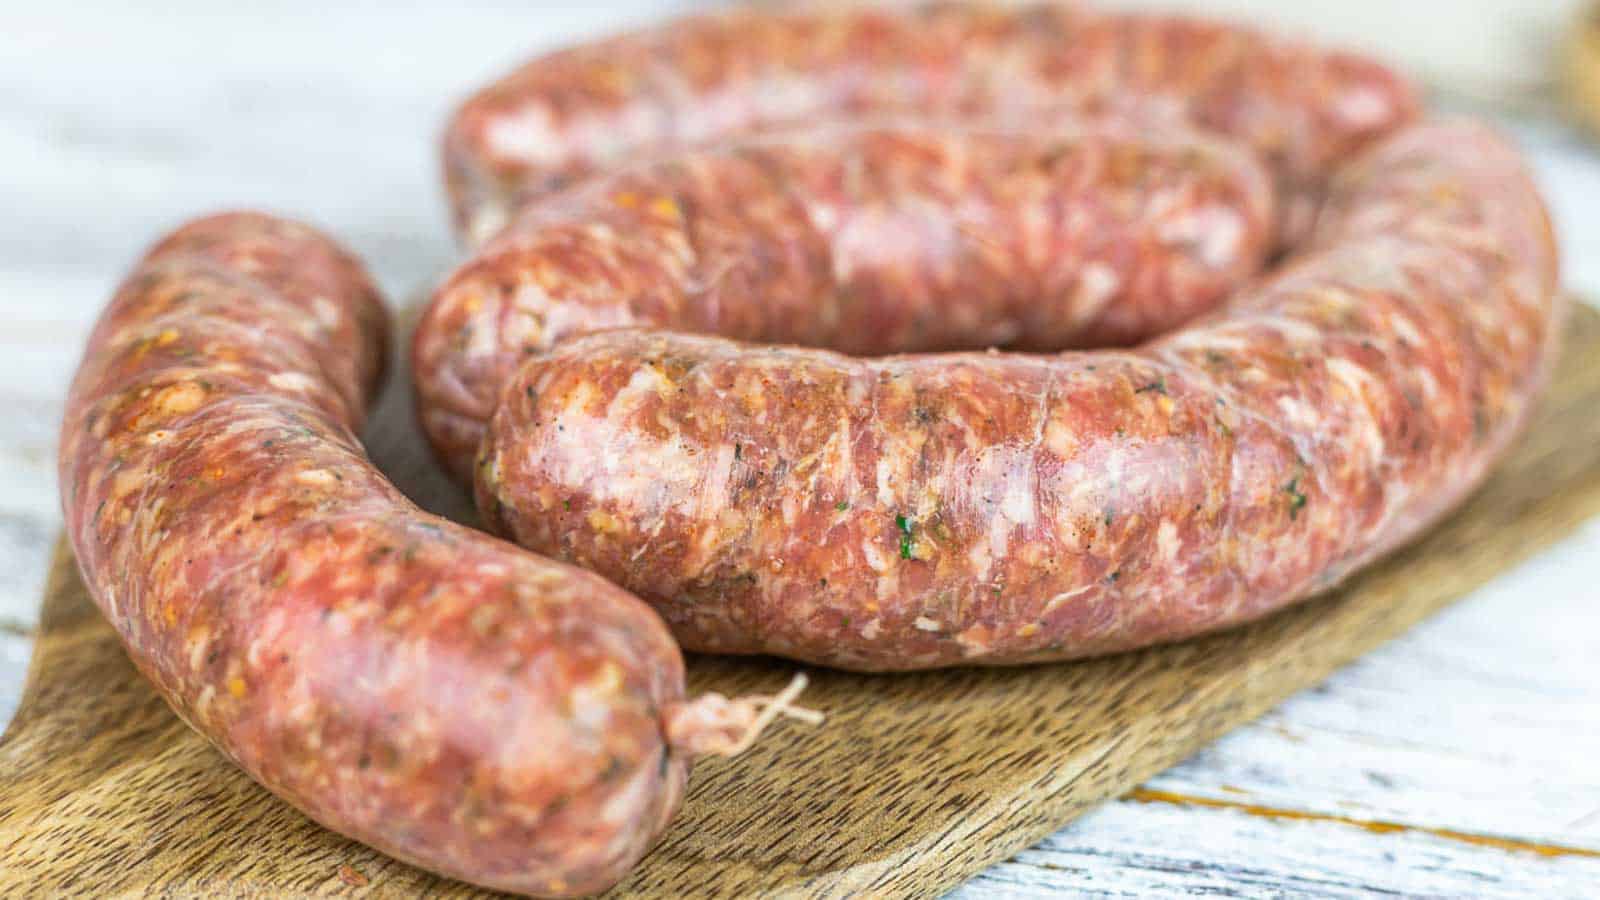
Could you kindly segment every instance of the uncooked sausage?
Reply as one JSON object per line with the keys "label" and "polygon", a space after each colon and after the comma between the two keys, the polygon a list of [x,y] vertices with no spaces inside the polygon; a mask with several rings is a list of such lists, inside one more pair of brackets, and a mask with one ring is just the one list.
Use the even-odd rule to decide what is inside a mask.
{"label": "uncooked sausage", "polygon": [[355,433],[382,366],[386,317],[369,279],[352,259],[308,227],[255,214],[230,214],[192,222],[158,244],[127,279],[96,326],[71,391],[61,442],[60,472],[67,529],[88,589],[142,670],[183,718],[255,779],[330,828],[429,869],[495,888],[546,895],[586,894],[612,884],[644,853],[678,805],[692,753],[725,751],[753,718],[755,704],[709,696],[685,702],[681,654],[659,618],[639,601],[596,575],[551,561],[418,510],[367,461]]}
{"label": "uncooked sausage", "polygon": [[807,344],[860,354],[1011,346],[1029,350],[1128,343],[1169,329],[1210,308],[1256,273],[1273,244],[1275,203],[1269,175],[1246,147],[1184,129],[1123,119],[1066,119],[1025,129],[957,121],[879,121],[787,131],[633,167],[526,205],[511,225],[438,289],[416,332],[413,356],[422,425],[437,453],[463,482],[500,390],[522,361],[575,334],[631,325],[669,328],[757,341]]}
{"label": "uncooked sausage", "polygon": [[[603,573],[653,602],[687,648],[734,653],[768,652],[854,669],[894,669],[1067,658],[1174,639],[1253,618],[1331,585],[1459,502],[1508,443],[1542,379],[1559,316],[1555,254],[1542,204],[1512,148],[1471,123],[1416,124],[1414,90],[1380,64],[1223,24],[1050,5],[923,4],[900,10],[744,11],[699,17],[537,59],[468,100],[446,132],[447,183],[469,241],[495,237],[438,291],[414,342],[420,415],[442,460],[460,475],[475,445],[477,500],[487,522],[524,544]],[[1262,218],[1249,199],[1192,231],[1199,241],[1232,233],[1283,255],[1209,317],[1181,324],[1249,278],[1262,253],[1224,254],[1204,290],[1138,291],[1129,271],[1195,272],[1194,260],[1135,241],[1115,278],[1069,240],[1056,247],[1072,302],[1054,302],[1021,254],[982,254],[1045,218],[1021,203],[961,234],[946,281],[905,217],[863,243],[887,277],[860,292],[834,246],[858,217],[927,207],[919,190],[893,197],[859,174],[921,173],[931,135],[945,134],[944,151],[996,129],[1040,136],[1067,118],[1121,124],[1123,137],[1193,127],[1243,145],[1265,167],[1274,213]],[[1170,330],[1140,347],[1051,356],[963,353],[864,359],[837,355],[999,346],[1040,351],[1137,341]],[[984,179],[941,181],[940,212],[993,205]],[[1105,331],[1073,314],[1091,282],[1116,284],[1100,313],[1138,324]],[[852,178],[807,179],[826,166],[772,164],[773,149],[805,144]],[[856,166],[862,133],[887,142],[876,166]],[[1123,208],[1166,209],[1166,200],[1127,190]],[[1205,166],[1178,167],[1172,178],[1202,185]],[[825,349],[751,346],[731,339],[803,343]],[[1116,191],[1106,182],[1085,185],[1089,204]],[[1017,317],[1014,310],[1043,301],[1044,316]],[[761,235],[736,252],[725,235]],[[695,230],[703,207],[717,227]],[[1126,234],[1153,224],[1123,219]]]}
{"label": "uncooked sausage", "polygon": [[[445,129],[445,179],[459,227],[470,244],[483,244],[515,223],[437,291],[413,346],[419,419],[442,464],[463,482],[500,389],[520,362],[568,335],[624,325],[684,328],[752,340],[798,342],[857,352],[913,352],[1012,343],[1029,350],[1138,340],[1214,304],[1239,277],[1260,243],[1296,245],[1310,226],[1332,164],[1416,116],[1417,98],[1410,84],[1375,61],[1222,23],[1181,17],[1099,12],[1068,4],[991,5],[979,2],[778,11],[742,9],[702,15],[537,58],[468,98]],[[1130,122],[1117,145],[1127,152],[1165,123],[1167,156],[1150,171],[1178,174],[1173,141],[1194,143],[1201,159],[1232,167],[1231,173],[1189,173],[1199,198],[1151,184],[1115,190],[1124,198],[1178,204],[1158,233],[1221,261],[1199,281],[1168,287],[1162,254],[1132,239],[1083,246],[1096,229],[1054,221],[1039,201],[1001,212],[997,191],[984,219],[963,203],[983,203],[987,191],[964,182],[962,126],[1032,132],[1038,141],[1073,119]],[[875,147],[845,139],[836,162],[875,160],[796,199],[784,179],[748,159],[754,134],[786,130],[791,146],[756,154],[823,174],[838,123],[872,123],[886,118],[926,118],[922,126],[900,124],[902,147],[882,124]],[[723,146],[618,177],[647,190],[615,193],[668,200],[629,215],[598,185],[563,191],[590,176],[683,150]],[[1275,219],[1264,236],[1254,228],[1255,176],[1222,139],[1247,147],[1270,175]],[[874,278],[859,279],[852,264],[892,246],[892,234],[911,242]],[[1112,217],[1120,238],[1150,233],[1137,222]],[[1070,257],[1052,268],[1035,257],[1041,245]],[[1011,173],[1010,182],[1038,189],[1053,181]],[[713,215],[705,237],[695,229],[703,205],[706,198]],[[800,126],[818,130],[809,149],[796,134]],[[1233,201],[1206,190],[1233,182]],[[931,135],[942,123],[951,135],[942,145]],[[876,179],[883,171],[922,177]],[[716,265],[695,265],[703,249]],[[1184,129],[1212,132],[1208,143]],[[940,244],[939,230],[962,238]]]}
{"label": "uncooked sausage", "polygon": [[1103,12],[1068,3],[921,2],[889,8],[742,9],[706,14],[538,57],[470,97],[457,111],[443,137],[446,181],[458,226],[470,243],[481,243],[502,227],[521,200],[571,184],[584,175],[667,147],[696,145],[777,125],[896,112],[1000,116],[1025,123],[1050,110],[1138,109],[1199,124],[1252,146],[1281,180],[1290,232],[1300,234],[1332,163],[1415,115],[1413,88],[1382,65],[1356,55],[1270,37],[1249,28],[1192,18]]}
{"label": "uncooked sausage", "polygon": [[686,648],[726,653],[770,653],[852,669],[884,670],[1064,659],[1172,640],[1253,619],[1329,586],[1429,525],[1473,489],[1516,434],[1549,367],[1561,317],[1555,246],[1543,205],[1515,150],[1488,128],[1467,121],[1412,125],[1340,168],[1315,230],[1291,260],[1210,316],[1138,348],[1040,356],[970,353],[860,359],[818,349],[754,346],[716,337],[624,329],[573,339],[527,361],[506,386],[485,440],[477,473],[479,505],[492,526],[523,544],[601,573],[653,602]]}

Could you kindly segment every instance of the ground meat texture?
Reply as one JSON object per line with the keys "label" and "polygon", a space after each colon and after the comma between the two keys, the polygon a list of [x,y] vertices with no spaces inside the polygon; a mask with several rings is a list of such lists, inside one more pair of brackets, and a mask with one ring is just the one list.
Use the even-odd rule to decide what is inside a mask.
{"label": "ground meat texture", "polygon": [[574,339],[528,361],[507,384],[486,436],[477,472],[479,503],[492,526],[523,544],[601,573],[654,603],[689,650],[776,654],[851,669],[884,670],[1056,660],[1174,640],[1253,619],[1325,588],[1423,529],[1472,491],[1514,436],[1548,370],[1562,318],[1553,239],[1543,205],[1515,151],[1489,129],[1465,121],[1410,126],[1339,168],[1316,230],[1294,258],[1202,320],[1137,348],[1036,356],[972,353],[861,359],[815,349],[758,347],[715,337],[626,329]]}
{"label": "ground meat texture", "polygon": [[417,510],[371,466],[354,434],[381,368],[386,317],[366,274],[326,238],[301,225],[243,212],[194,221],[157,245],[128,277],[95,328],[71,392],[61,440],[60,475],[67,529],[88,589],[143,671],[184,719],[262,784],[328,827],[438,872],[501,889],[547,895],[587,893],[609,886],[644,853],[680,801],[690,749],[716,748],[718,728],[738,724],[748,708],[715,697],[685,702],[681,655],[658,616],[636,599],[595,575],[543,558]]}
{"label": "ground meat texture", "polygon": [[445,176],[458,227],[469,243],[481,243],[505,224],[519,198],[564,187],[585,175],[660,148],[698,144],[781,124],[891,112],[1000,115],[1030,123],[1041,110],[1139,107],[1201,124],[1244,141],[1267,159],[1293,201],[1284,206],[1294,230],[1303,227],[1330,163],[1413,116],[1417,105],[1411,87],[1381,65],[1355,55],[1272,38],[1245,27],[1181,17],[1093,11],[1074,4],[923,3],[888,8],[864,6],[781,10],[749,7],[703,15],[538,57],[479,92],[461,106],[444,134]]}
{"label": "ground meat texture", "polygon": [[572,335],[625,326],[661,327],[766,342],[799,343],[861,354],[1008,346],[1035,350],[1128,343],[1166,330],[1207,310],[1257,272],[1273,243],[1274,192],[1268,174],[1247,148],[1190,131],[1123,118],[1076,121],[1067,116],[1054,127],[1015,128],[923,120],[825,126],[775,134],[633,166],[524,206],[514,223],[439,288],[414,337],[414,359],[421,421],[438,454],[463,482],[500,390],[523,360]]}

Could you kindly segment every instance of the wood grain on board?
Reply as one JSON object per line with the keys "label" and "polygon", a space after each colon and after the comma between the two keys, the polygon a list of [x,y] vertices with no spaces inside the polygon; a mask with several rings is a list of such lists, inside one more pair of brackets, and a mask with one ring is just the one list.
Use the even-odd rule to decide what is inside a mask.
{"label": "wood grain on board", "polygon": [[[619,889],[619,895],[744,897],[754,894],[924,896],[940,892],[1032,844],[1097,803],[1124,795],[1150,777],[1556,540],[1600,508],[1600,314],[1579,306],[1568,334],[1562,365],[1525,439],[1465,508],[1434,532],[1325,597],[1251,626],[1197,641],[1086,662],[1016,669],[874,676],[815,671],[806,702],[830,714],[822,729],[783,724],[744,757],[697,766],[687,804],[657,848]],[[320,828],[255,785],[177,720],[134,670],[87,596],[63,547],[53,561],[32,668],[20,710],[0,743],[0,896],[125,892],[179,897],[325,895],[468,897],[480,892],[402,864]],[[775,689],[795,668],[780,661],[700,658],[690,668],[691,689],[733,693]],[[1580,845],[1503,841],[1510,849],[1548,858],[1600,858],[1600,851]],[[1175,800],[1148,788],[1133,799],[1161,805]],[[377,456],[405,453],[396,439]]]}

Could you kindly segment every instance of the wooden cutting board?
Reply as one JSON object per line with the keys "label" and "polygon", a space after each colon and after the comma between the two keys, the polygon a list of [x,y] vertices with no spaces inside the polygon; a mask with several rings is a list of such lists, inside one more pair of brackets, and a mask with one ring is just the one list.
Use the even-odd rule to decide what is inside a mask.
{"label": "wooden cutting board", "polygon": [[[1600,513],[1600,314],[1580,306],[1569,330],[1562,366],[1526,438],[1480,493],[1445,525],[1333,594],[1246,628],[1183,644],[1081,663],[1003,670],[871,676],[815,671],[805,702],[830,715],[821,729],[783,723],[744,756],[697,766],[686,805],[661,843],[616,893],[629,896],[926,896],[939,893],[1040,839],[1098,803],[1121,794],[1400,632]],[[20,711],[0,742],[0,896],[146,894],[168,897],[271,896],[470,897],[483,892],[427,874],[324,830],[259,788],[178,721],[137,674],[87,596],[65,546],[58,549],[46,592],[40,633]],[[434,508],[460,507],[417,453],[402,397],[389,400],[368,440],[390,473]],[[701,658],[690,664],[690,688],[735,693],[775,690],[795,668],[785,662]]]}

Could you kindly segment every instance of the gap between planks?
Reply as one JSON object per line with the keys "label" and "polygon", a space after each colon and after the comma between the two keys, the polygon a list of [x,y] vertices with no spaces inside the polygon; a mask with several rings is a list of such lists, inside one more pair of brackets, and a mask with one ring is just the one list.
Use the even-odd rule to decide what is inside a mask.
{"label": "gap between planks", "polygon": [[1264,819],[1329,823],[1344,825],[1377,834],[1418,833],[1467,844],[1515,852],[1526,852],[1549,858],[1576,857],[1600,859],[1600,851],[1578,847],[1514,839],[1453,829],[1377,819],[1367,819],[1313,811],[1277,807],[1140,787],[1124,795],[1121,799],[1138,803],[1231,810]]}

